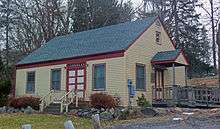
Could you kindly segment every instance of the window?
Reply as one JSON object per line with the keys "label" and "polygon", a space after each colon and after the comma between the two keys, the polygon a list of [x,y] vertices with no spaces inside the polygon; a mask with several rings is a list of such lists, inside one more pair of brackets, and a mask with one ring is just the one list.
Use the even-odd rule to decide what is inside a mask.
{"label": "window", "polygon": [[161,45],[161,32],[157,31],[156,32],[156,43],[160,45]]}
{"label": "window", "polygon": [[93,90],[105,90],[106,85],[105,82],[106,84],[105,71],[106,71],[105,68],[105,64],[95,64],[93,67]]}
{"label": "window", "polygon": [[146,85],[145,79],[146,81],[145,76],[146,78],[145,65],[143,64],[136,64],[136,89],[139,90],[144,90],[146,89],[145,85]]}
{"label": "window", "polygon": [[51,72],[51,89],[54,90],[60,90],[61,88],[61,69],[52,69]]}
{"label": "window", "polygon": [[26,93],[34,93],[35,91],[35,72],[34,71],[32,72],[27,72],[27,78],[26,89]]}

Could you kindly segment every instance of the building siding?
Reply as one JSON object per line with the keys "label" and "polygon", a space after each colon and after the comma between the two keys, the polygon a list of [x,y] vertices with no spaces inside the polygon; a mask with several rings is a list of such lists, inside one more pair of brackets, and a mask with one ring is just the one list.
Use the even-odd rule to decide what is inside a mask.
{"label": "building siding", "polygon": [[[61,68],[61,90],[66,90],[66,72],[65,67],[66,65],[62,64],[64,65],[54,65],[42,67],[31,68],[25,69],[18,69],[16,75],[16,87],[15,94],[16,96],[31,95],[36,96],[40,96],[40,97],[45,95],[50,91],[51,75],[51,69]],[[30,71],[35,71],[35,93],[33,94],[26,94],[26,75],[27,77],[26,73]]]}
{"label": "building siding", "polygon": [[[125,69],[125,58],[123,57],[120,57],[116,58],[106,59],[100,60],[88,61],[87,64],[87,86],[88,90],[86,92],[87,100],[91,94],[98,92],[104,92],[114,96],[119,96],[121,99],[121,103],[122,105],[126,105],[127,104],[126,102],[128,98],[128,93],[126,84]],[[106,90],[104,91],[93,91],[92,88],[92,68],[94,64],[102,64],[100,63],[105,63],[106,67]]]}
{"label": "building siding", "polygon": [[[126,78],[128,79],[132,79],[132,81],[134,85],[136,84],[135,80],[136,76],[135,71],[136,63],[146,64],[146,91],[136,91],[136,97],[134,97],[133,101],[134,105],[135,105],[137,97],[144,93],[148,101],[152,102],[152,86],[154,86],[154,83],[151,83],[151,73],[153,72],[151,64],[151,60],[156,53],[160,51],[176,50],[175,49],[173,45],[167,34],[162,26],[160,27],[156,26],[156,22],[150,26],[146,32],[144,32],[140,38],[136,40],[136,42],[125,52],[126,64]],[[176,76],[178,77],[176,80],[177,83],[181,82],[182,85],[184,80],[185,74],[184,66],[183,68],[178,68],[176,71]],[[165,84],[167,85],[171,85],[172,77],[172,71],[173,70],[170,69],[166,70],[164,75],[165,77]],[[161,45],[156,44],[156,37],[155,35],[156,31],[162,32],[161,33]]]}
{"label": "building siding", "polygon": [[[106,90],[100,92],[105,92],[114,96],[119,96],[121,99],[121,105],[128,105],[128,94],[127,79],[131,79],[134,85],[136,84],[136,63],[145,64],[146,68],[146,91],[136,91],[136,96],[132,100],[132,104],[136,106],[136,101],[137,97],[144,93],[148,101],[152,103],[152,87],[155,84],[151,82],[151,73],[153,72],[151,62],[152,57],[159,51],[166,51],[175,49],[173,45],[163,27],[157,27],[154,22],[148,29],[148,30],[141,35],[135,42],[135,43],[130,46],[127,51],[126,50],[123,57],[110,58],[95,60],[91,60],[86,62],[87,65],[86,70],[86,99],[88,100],[91,94],[101,91],[92,91],[92,76],[93,72],[92,71],[94,64],[106,63]],[[26,95],[25,91],[26,89],[26,73],[29,71],[35,71],[36,76],[35,85],[35,94],[33,95],[39,96],[43,96],[49,92],[50,88],[50,77],[51,69],[60,68],[62,69],[61,84],[61,90],[66,90],[66,70],[65,68],[66,64],[59,65],[52,65],[48,66],[38,67],[23,69],[17,69],[16,78],[16,96]],[[176,84],[185,85],[185,67],[177,67],[176,70]],[[165,85],[172,85],[172,68],[168,68],[164,74]],[[157,30],[161,32],[161,45],[156,44],[155,34]],[[177,61],[182,63],[186,63],[182,54]]]}

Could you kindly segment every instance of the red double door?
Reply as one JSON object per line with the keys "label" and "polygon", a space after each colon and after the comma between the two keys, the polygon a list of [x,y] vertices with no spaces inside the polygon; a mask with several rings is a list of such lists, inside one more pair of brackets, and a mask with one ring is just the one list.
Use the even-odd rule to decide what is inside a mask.
{"label": "red double door", "polygon": [[76,94],[77,92],[78,96],[78,97],[83,98],[85,97],[86,83],[86,65],[85,63],[81,63],[79,64],[68,64],[66,68],[66,88],[67,92],[73,89]]}

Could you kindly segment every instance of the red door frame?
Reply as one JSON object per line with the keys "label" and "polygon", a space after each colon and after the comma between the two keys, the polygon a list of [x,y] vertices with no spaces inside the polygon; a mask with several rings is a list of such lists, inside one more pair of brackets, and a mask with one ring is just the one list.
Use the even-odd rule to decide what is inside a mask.
{"label": "red door frame", "polygon": [[[75,88],[75,92],[74,90],[75,94],[77,89],[77,83],[78,85],[77,81],[77,77],[84,77],[84,87],[83,94],[83,98],[85,98],[86,84],[86,64],[84,61],[83,63],[79,63],[69,64],[66,65],[66,92],[69,92],[70,89],[69,88],[70,83],[69,82],[69,78],[75,78],[75,84],[74,82]],[[82,69],[84,70],[84,75],[82,76],[78,76],[76,71],[79,70]],[[75,75],[73,76],[69,76],[69,71],[71,70],[75,71]],[[69,66],[72,65],[74,66]]]}

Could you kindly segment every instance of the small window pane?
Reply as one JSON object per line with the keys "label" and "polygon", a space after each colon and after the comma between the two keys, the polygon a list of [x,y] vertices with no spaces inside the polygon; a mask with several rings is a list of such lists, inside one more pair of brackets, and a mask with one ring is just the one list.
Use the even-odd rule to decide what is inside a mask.
{"label": "small window pane", "polygon": [[77,87],[78,90],[83,90],[84,89],[84,85],[82,84],[78,84]]}
{"label": "small window pane", "polygon": [[75,78],[69,78],[69,83],[74,84],[75,82]]}
{"label": "small window pane", "polygon": [[84,83],[84,77],[77,77],[77,83]]}
{"label": "small window pane", "polygon": [[82,69],[83,70],[78,70],[77,76],[78,75],[79,76],[83,76],[84,74],[84,70]]}
{"label": "small window pane", "polygon": [[53,69],[51,73],[52,74],[51,81],[52,81],[51,84],[51,89],[56,90],[60,90],[61,84],[61,70],[59,69]]}
{"label": "small window pane", "polygon": [[75,85],[69,85],[69,90],[75,89]]}
{"label": "small window pane", "polygon": [[94,75],[93,76],[94,84],[93,88],[96,89],[105,89],[105,65],[103,64],[97,64],[99,65],[94,65]]}
{"label": "small window pane", "polygon": [[83,91],[80,92],[79,90],[77,93],[78,98],[79,97],[83,97]]}
{"label": "small window pane", "polygon": [[70,72],[69,70],[69,76],[75,76],[75,71],[71,70]]}

